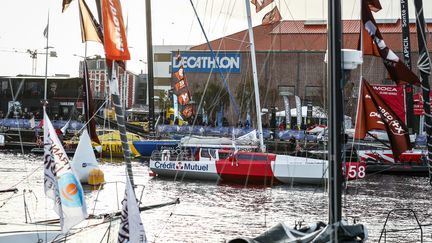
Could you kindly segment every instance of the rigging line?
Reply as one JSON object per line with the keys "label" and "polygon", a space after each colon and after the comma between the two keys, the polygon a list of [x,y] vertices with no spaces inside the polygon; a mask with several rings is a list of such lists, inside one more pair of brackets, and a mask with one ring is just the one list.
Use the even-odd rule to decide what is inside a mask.
{"label": "rigging line", "polygon": [[[156,240],[165,229],[167,226],[169,222],[169,220],[174,214],[177,208],[177,204],[174,204],[172,209],[169,215],[163,224],[161,228],[160,226],[160,231],[155,234],[155,238],[154,242],[156,242]],[[166,210],[167,212],[169,211],[167,210]]]}
{"label": "rigging line", "polygon": [[[216,18],[215,23],[217,23],[218,23],[220,18],[222,14],[224,14],[221,6],[221,11],[220,9],[218,16]],[[213,32],[217,26],[219,25],[215,24],[212,27],[214,28],[209,28],[210,32]],[[225,6],[225,0],[223,0],[222,4],[220,5],[223,6]]]}
{"label": "rigging line", "polygon": [[[285,4],[289,14],[292,20],[294,20],[293,14],[292,13],[287,3],[286,4],[286,0],[283,0],[283,1]],[[300,36],[301,39],[304,45],[305,49],[307,49],[307,45],[305,40],[303,36]],[[300,32],[301,34],[300,29],[297,22],[295,22],[294,26],[295,26],[299,34]]]}
{"label": "rigging line", "polygon": [[23,182],[23,181],[28,179],[28,177],[35,173],[38,169],[42,168],[44,166],[43,164],[39,166],[30,173],[27,175],[26,176],[26,177],[22,179],[10,187],[11,188],[13,188],[17,186]]}
{"label": "rigging line", "polygon": [[222,27],[224,35],[226,35],[227,29],[229,25],[229,21],[233,16],[236,1],[230,1],[227,8],[229,9],[232,2],[232,5],[231,10],[232,11],[228,12],[227,19],[226,17],[223,25],[223,29]]}
{"label": "rigging line", "polygon": [[80,127],[82,128],[78,130],[78,133],[81,133],[82,130],[86,128],[87,124],[93,119],[104,106],[107,101],[106,99],[102,104],[98,109],[98,110],[95,111],[88,121],[86,121],[82,127]]}
{"label": "rigging line", "polygon": [[[208,47],[210,50],[212,57],[213,55],[214,60],[216,60],[216,56],[214,51],[207,37],[207,35],[203,27],[197,12],[193,3],[192,0],[190,0],[191,5],[193,9],[198,22],[205,37]],[[217,69],[218,69],[225,86],[230,96],[229,96],[233,103],[236,112],[238,115],[238,109],[234,99],[233,98],[226,80],[224,75],[222,71],[219,66],[218,62],[215,62]]]}
{"label": "rigging line", "polygon": [[[210,71],[210,75],[209,75],[204,88],[203,93],[201,96],[199,105],[197,111],[198,109],[198,113],[201,110],[204,99],[205,94],[207,90],[208,86],[210,82],[211,74],[213,71],[213,66]],[[192,126],[194,126],[196,122],[198,116],[195,116]],[[191,135],[193,130],[190,130],[189,136]],[[212,105],[211,103],[210,106]]]}

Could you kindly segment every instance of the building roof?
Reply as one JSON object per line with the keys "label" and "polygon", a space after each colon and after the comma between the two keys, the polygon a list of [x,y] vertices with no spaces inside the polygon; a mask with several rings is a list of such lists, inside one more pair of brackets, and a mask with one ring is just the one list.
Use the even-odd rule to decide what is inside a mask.
{"label": "building roof", "polygon": [[[26,79],[30,79],[34,80],[36,79],[38,80],[45,79],[45,76],[26,75],[18,75],[16,76],[0,76],[0,79],[20,79],[18,80]],[[65,80],[76,79],[80,79],[80,77],[58,76],[48,76],[47,79],[50,80]]]}
{"label": "building roof", "polygon": [[[317,51],[325,51],[327,48],[327,26],[325,21],[319,21],[292,20],[288,21],[283,21],[270,25],[260,25],[253,27],[256,51]],[[247,29],[212,41],[210,43],[215,50],[234,51],[249,51],[249,38]],[[388,46],[395,51],[402,51],[402,39],[401,22],[399,18],[395,20],[377,21],[378,26]],[[358,43],[360,28],[360,20],[343,20],[343,44],[344,48],[356,48]],[[416,52],[417,48],[416,28],[415,23],[410,23],[411,41],[411,50]],[[190,50],[208,50],[207,42],[193,47]],[[432,23],[428,23],[428,33],[432,32]]]}

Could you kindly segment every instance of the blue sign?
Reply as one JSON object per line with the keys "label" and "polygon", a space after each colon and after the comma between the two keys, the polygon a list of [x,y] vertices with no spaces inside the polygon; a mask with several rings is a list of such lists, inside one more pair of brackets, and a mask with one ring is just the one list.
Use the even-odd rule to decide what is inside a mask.
{"label": "blue sign", "polygon": [[216,58],[209,52],[185,52],[181,53],[181,59],[177,61],[176,52],[172,52],[172,71],[175,72],[178,70],[181,65],[183,65],[185,72],[210,73],[211,71],[215,73],[221,71],[225,73],[240,73],[241,59],[241,53],[230,52],[216,53]]}

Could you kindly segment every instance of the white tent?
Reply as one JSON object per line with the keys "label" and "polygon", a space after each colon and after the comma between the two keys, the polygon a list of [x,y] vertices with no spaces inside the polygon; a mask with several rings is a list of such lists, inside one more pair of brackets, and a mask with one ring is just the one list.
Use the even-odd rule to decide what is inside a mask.
{"label": "white tent", "polygon": [[[326,113],[324,109],[318,106],[313,106],[312,111],[312,118],[319,118],[323,119],[327,118]],[[302,106],[302,117],[306,117],[307,115],[307,106]],[[279,117],[285,117],[285,110],[277,112],[276,111],[276,116]],[[291,110],[290,108],[291,116],[292,117],[296,117],[297,115],[296,108],[292,108]]]}
{"label": "white tent", "polygon": [[[325,110],[321,107],[317,106],[313,106],[312,111],[312,118],[317,119],[327,119],[327,117],[326,110]],[[345,115],[344,118],[345,124],[345,128],[351,128],[352,126],[352,118],[348,116]],[[302,118],[305,118],[306,120],[307,112],[307,106],[303,106],[301,107],[302,113]],[[279,118],[285,117],[285,110],[277,112],[276,113],[276,117],[281,117]],[[297,115],[296,108],[292,108],[291,110],[290,108],[291,116],[292,117],[297,117]]]}

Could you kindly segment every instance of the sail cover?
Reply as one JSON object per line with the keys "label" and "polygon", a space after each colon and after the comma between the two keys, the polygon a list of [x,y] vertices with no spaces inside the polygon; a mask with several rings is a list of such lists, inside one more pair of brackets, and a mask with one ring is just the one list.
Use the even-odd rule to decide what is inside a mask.
{"label": "sail cover", "polygon": [[[320,221],[300,228],[290,228],[284,223],[280,223],[270,229],[262,234],[254,238],[241,237],[228,241],[228,243],[256,243],[279,242],[324,243],[333,242],[365,242],[367,239],[367,230],[362,224],[352,225],[348,225],[343,221],[328,225]],[[331,238],[335,233],[337,230],[338,239],[333,239]]]}

